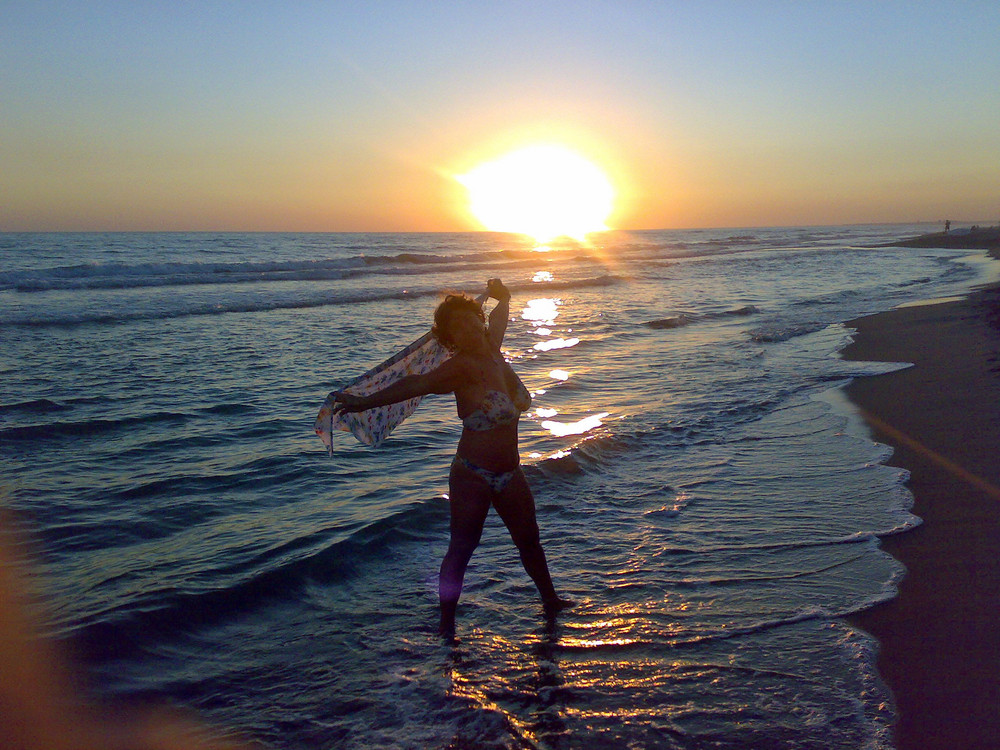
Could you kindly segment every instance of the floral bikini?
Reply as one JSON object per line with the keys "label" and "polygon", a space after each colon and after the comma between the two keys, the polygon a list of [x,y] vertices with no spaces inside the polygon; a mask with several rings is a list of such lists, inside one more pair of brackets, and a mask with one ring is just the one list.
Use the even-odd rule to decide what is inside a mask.
{"label": "floral bikini", "polygon": [[[463,418],[463,427],[471,431],[482,432],[515,423],[521,414],[529,408],[531,401],[530,394],[521,382],[513,400],[506,392],[495,390],[487,390],[478,408]],[[457,454],[454,460],[483,480],[496,494],[500,494],[517,474],[519,467],[511,471],[495,472],[478,465]]]}
{"label": "floral bikini", "polygon": [[[519,398],[524,407],[519,406],[506,392],[495,390],[487,390],[478,408],[463,419],[463,428],[478,432],[486,431],[515,422],[523,411],[530,405],[530,396],[524,391],[526,402]],[[519,391],[518,398],[522,395]]]}

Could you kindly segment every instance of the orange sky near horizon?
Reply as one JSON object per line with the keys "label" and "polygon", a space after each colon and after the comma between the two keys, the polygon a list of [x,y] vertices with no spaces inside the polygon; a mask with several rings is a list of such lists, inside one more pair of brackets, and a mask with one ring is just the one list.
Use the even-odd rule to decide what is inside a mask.
{"label": "orange sky near horizon", "polygon": [[0,63],[6,72],[0,87],[0,230],[464,231],[478,228],[464,187],[453,177],[515,148],[538,142],[564,143],[602,169],[617,190],[609,227],[632,229],[957,220],[996,221],[1000,214],[1000,98],[993,93],[1000,76],[999,5],[956,3],[947,14],[932,6],[849,4],[819,8],[782,3],[628,4],[601,3],[457,7],[401,2],[292,6],[252,2],[243,13],[232,7],[97,4],[27,4],[13,8],[0,31]]}

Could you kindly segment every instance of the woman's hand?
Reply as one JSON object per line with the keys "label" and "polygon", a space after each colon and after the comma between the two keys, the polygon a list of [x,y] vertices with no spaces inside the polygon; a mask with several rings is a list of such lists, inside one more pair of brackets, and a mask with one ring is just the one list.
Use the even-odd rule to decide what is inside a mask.
{"label": "woman's hand", "polygon": [[353,413],[367,410],[369,407],[365,405],[366,399],[364,397],[342,391],[333,391],[328,396],[328,400],[332,399],[336,404],[333,409],[333,414],[339,414],[344,412]]}
{"label": "woman's hand", "polygon": [[492,278],[487,281],[489,295],[501,302],[510,301],[511,293],[499,278]]}

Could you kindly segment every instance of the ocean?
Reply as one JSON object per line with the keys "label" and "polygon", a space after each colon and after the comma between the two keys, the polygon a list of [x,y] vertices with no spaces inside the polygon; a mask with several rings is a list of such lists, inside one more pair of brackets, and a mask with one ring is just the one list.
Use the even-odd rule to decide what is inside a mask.
{"label": "ocean", "polygon": [[[839,391],[848,381],[906,365],[844,361],[837,355],[853,334],[844,321],[903,304],[963,293],[986,273],[982,253],[872,246],[930,230],[926,224],[717,230],[615,232],[539,247],[525,237],[501,234],[307,234],[173,233],[0,234],[0,435],[5,503],[34,534],[35,569],[47,598],[51,635],[72,645],[101,699],[172,702],[280,748],[891,748],[892,698],[874,666],[878,643],[843,618],[893,596],[904,569],[880,549],[879,538],[916,526],[904,470],[884,466],[891,449],[873,442]],[[448,542],[447,473],[460,430],[451,397],[431,397],[377,450],[338,434],[331,458],[312,429],[324,396],[426,332],[442,291],[480,293],[489,277],[501,277],[513,293],[505,352],[535,398],[520,427],[523,466],[535,493],[543,541],[558,591],[578,604],[549,624],[500,520],[492,513],[466,579],[455,647],[437,638],[437,571]]]}

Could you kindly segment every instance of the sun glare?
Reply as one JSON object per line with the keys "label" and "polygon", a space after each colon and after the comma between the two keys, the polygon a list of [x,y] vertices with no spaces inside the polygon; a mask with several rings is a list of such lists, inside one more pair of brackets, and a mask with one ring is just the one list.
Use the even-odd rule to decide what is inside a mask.
{"label": "sun glare", "polygon": [[615,192],[609,180],[599,168],[578,153],[564,146],[543,144],[525,147],[479,165],[467,173],[455,177],[468,191],[470,212],[488,230],[526,234],[543,243],[563,235],[583,241],[588,233],[607,230],[606,221],[612,210]]}

